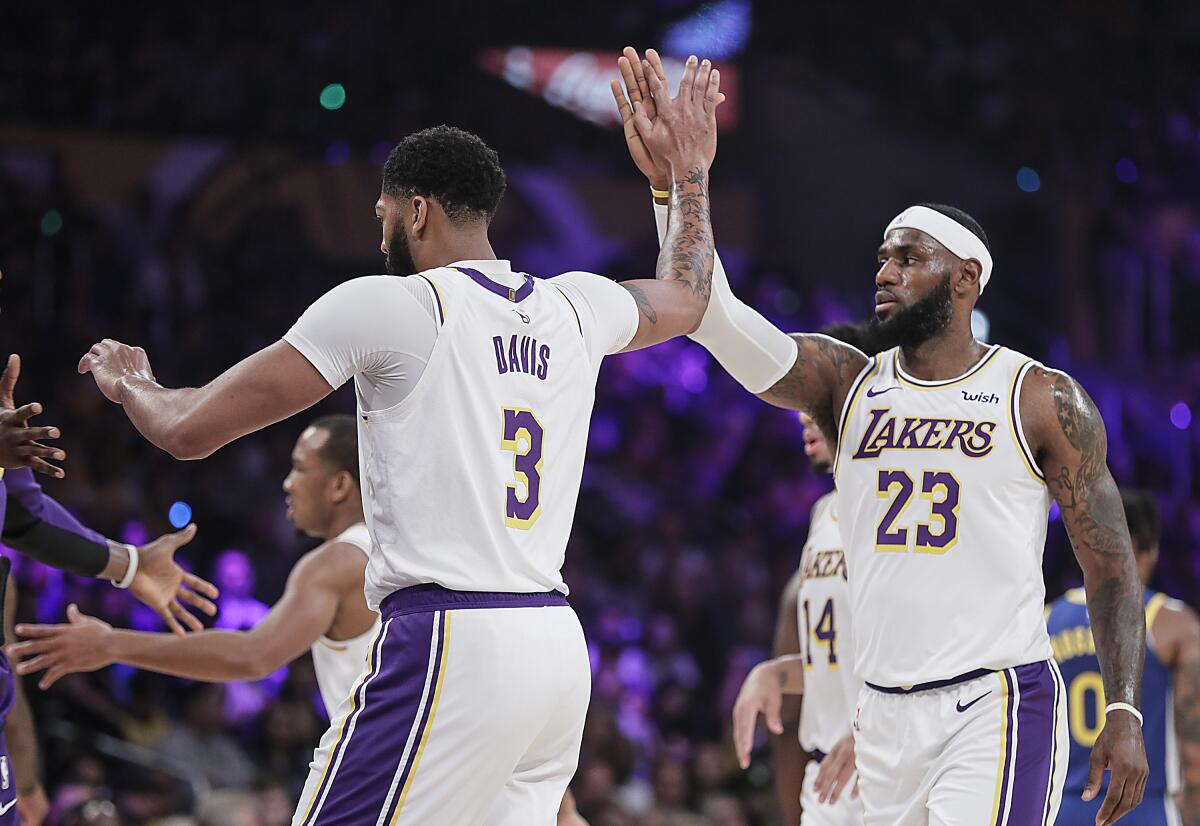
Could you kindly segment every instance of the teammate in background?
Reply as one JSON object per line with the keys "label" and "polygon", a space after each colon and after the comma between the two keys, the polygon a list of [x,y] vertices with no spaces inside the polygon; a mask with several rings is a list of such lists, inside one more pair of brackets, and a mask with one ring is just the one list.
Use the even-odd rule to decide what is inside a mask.
{"label": "teammate in background", "polygon": [[[983,228],[963,210],[925,203],[905,209],[887,225],[877,254],[875,311],[878,332],[899,345],[874,357],[820,334],[786,335],[734,296],[719,262],[714,266],[713,299],[693,336],[748,390],[776,406],[808,412],[832,443],[840,512],[855,516],[840,523],[849,575],[856,672],[865,680],[854,723],[859,786],[868,824],[1030,824],[1054,821],[1065,775],[1066,704],[1044,624],[1041,561],[1051,497],[1057,501],[1083,574],[1106,694],[1106,725],[1095,743],[1084,796],[1095,799],[1106,768],[1112,777],[1098,817],[1101,826],[1110,825],[1140,802],[1148,773],[1138,707],[1145,642],[1142,591],[1115,482],[1106,466],[1106,435],[1101,415],[1078,382],[1012,350],[973,339],[971,313],[992,273],[992,258]],[[803,670],[795,660],[780,672],[787,691],[802,691]],[[650,154],[638,164],[656,190],[664,172]],[[663,84],[658,62],[641,63],[648,87]],[[629,88],[645,118],[641,87]]]}
{"label": "teammate in background", "polygon": [[[1200,823],[1200,623],[1191,608],[1161,593],[1145,590],[1147,652],[1142,682],[1143,731],[1150,769],[1144,801],[1124,820],[1129,824],[1164,826]],[[1065,797],[1056,822],[1062,826],[1093,826],[1099,802],[1081,800],[1089,769],[1089,750],[1105,726],[1101,711],[1106,699],[1083,590],[1073,588],[1049,606],[1047,622],[1054,654],[1066,684],[1070,742]],[[1138,491],[1121,492],[1141,581],[1148,586],[1159,556],[1160,520],[1158,506],[1149,494]],[[1184,772],[1180,786],[1180,762]]]}
{"label": "teammate in background", "polygon": [[[838,523],[837,497],[835,489],[815,502],[799,569],[786,586],[777,623],[773,658],[755,667],[744,681],[733,709],[734,740],[742,768],[748,767],[757,715],[764,712],[776,741],[775,781],[778,801],[787,826],[860,826],[863,821],[862,806],[853,787],[854,747],[851,725],[862,681],[854,675],[848,657],[851,628],[845,563]],[[806,454],[817,473],[831,473],[833,458],[826,441],[812,419],[801,412]],[[792,659],[800,662],[804,671],[804,694],[783,694],[780,673]],[[799,728],[790,727],[783,706],[792,698],[800,700],[795,715]],[[802,750],[797,756],[789,747],[794,744]]]}
{"label": "teammate in background", "polygon": [[543,282],[513,270],[493,252],[487,231],[505,187],[497,155],[474,135],[443,126],[403,139],[387,160],[377,210],[389,272],[411,278],[365,277],[340,284],[311,306],[284,339],[251,356],[202,388],[168,389],[156,383],[145,352],[107,339],[94,347],[79,363],[150,441],[181,458],[203,458],[228,442],[308,408],[353,377],[357,391],[364,502],[372,548],[366,574],[368,602],[384,619],[365,673],[319,746],[294,824],[545,823],[553,819],[575,768],[590,688],[590,670],[582,631],[566,600],[561,564],[577,498],[599,365],[606,354],[645,347],[694,330],[708,301],[713,251],[707,180],[715,152],[719,73],[691,58],[675,99],[658,85],[656,119],[637,118],[645,143],[670,173],[673,222],[654,279],[617,284],[597,275],[572,272]]}
{"label": "teammate in background", "polygon": [[[315,420],[300,436],[292,452],[292,469],[282,485],[287,497],[288,516],[299,532],[322,539],[322,544],[299,558],[280,599],[262,621],[247,631],[207,630],[187,637],[119,630],[70,606],[68,625],[20,625],[16,633],[27,640],[8,647],[13,658],[27,658],[15,668],[20,676],[46,670],[39,684],[45,690],[65,674],[92,671],[117,663],[185,678],[217,682],[262,679],[311,649],[317,681],[327,711],[332,717],[366,666],[370,646],[379,626],[379,615],[366,606],[364,582],[370,538],[364,521],[359,476],[356,421],[349,415],[330,415]],[[569,793],[559,820],[560,826],[580,823],[568,819],[575,811]]]}
{"label": "teammate in background", "polygon": [[[785,826],[800,824],[862,824],[863,816],[857,792],[844,793],[854,773],[854,745],[850,727],[862,682],[853,673],[849,656],[851,627],[845,563],[838,523],[836,490],[832,490],[814,504],[799,567],[781,594],[772,658],[756,667],[744,682],[733,711],[735,744],[742,767],[748,766],[758,712],[768,713],[774,741],[774,769],[777,800]],[[800,412],[806,454],[815,472],[830,475],[834,461],[827,441],[811,418]],[[777,672],[785,658],[803,654],[805,674],[804,695],[781,693]],[[868,353],[875,352],[865,325],[839,324],[825,328],[824,333]],[[780,731],[774,731],[777,708]]]}
{"label": "teammate in background", "polygon": [[65,674],[97,670],[117,662],[183,678],[216,682],[263,679],[311,648],[318,685],[328,712],[333,715],[365,667],[372,639],[379,626],[378,614],[368,608],[362,591],[370,542],[364,521],[359,481],[356,423],[349,414],[318,418],[301,434],[292,452],[292,468],[284,482],[289,517],[299,532],[322,539],[322,544],[302,556],[292,570],[281,598],[255,627],[244,631],[207,630],[181,638],[168,634],[118,630],[69,606],[67,625],[18,625],[17,634],[26,641],[9,646],[9,655],[22,659],[16,671],[22,675],[45,671],[38,685],[45,690]]}

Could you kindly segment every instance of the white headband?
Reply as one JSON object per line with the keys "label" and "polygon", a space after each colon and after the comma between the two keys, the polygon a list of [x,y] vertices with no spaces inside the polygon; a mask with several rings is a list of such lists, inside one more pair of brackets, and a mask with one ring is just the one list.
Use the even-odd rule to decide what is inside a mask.
{"label": "white headband", "polygon": [[936,240],[960,259],[976,259],[981,265],[979,284],[981,295],[990,278],[993,264],[991,255],[981,239],[960,223],[938,211],[922,206],[912,206],[902,212],[891,221],[885,230],[884,239],[890,231],[899,228],[907,228],[922,231]]}

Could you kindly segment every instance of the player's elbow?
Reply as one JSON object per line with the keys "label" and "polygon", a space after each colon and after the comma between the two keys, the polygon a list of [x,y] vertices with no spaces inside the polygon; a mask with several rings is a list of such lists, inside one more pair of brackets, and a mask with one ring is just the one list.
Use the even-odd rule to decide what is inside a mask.
{"label": "player's elbow", "polygon": [[689,285],[684,290],[684,296],[680,303],[679,308],[681,316],[681,325],[684,329],[684,334],[689,335],[698,329],[707,309],[709,300],[708,293]]}
{"label": "player's elbow", "polygon": [[264,652],[257,650],[250,646],[245,646],[236,651],[231,653],[226,662],[229,679],[241,681],[255,681],[264,679],[276,671],[279,667],[271,656],[264,656]]}
{"label": "player's elbow", "polygon": [[203,432],[202,428],[188,420],[177,423],[166,431],[159,446],[177,460],[195,460],[207,458],[221,445],[216,443]]}

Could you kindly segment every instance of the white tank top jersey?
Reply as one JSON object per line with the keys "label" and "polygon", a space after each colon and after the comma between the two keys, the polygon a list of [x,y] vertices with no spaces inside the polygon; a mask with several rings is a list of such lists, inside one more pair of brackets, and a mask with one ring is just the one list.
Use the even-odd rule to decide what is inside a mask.
{"label": "white tank top jersey", "polygon": [[866,682],[890,688],[953,678],[978,669],[997,670],[1050,658],[1051,650],[1043,616],[1045,591],[1041,567],[1050,501],[1049,491],[1021,430],[1019,400],[1022,381],[1035,360],[994,344],[975,365],[954,380],[923,381],[903,373],[897,348],[873,357],[853,383],[841,414],[835,472],[841,515],[854,515],[840,522],[850,575],[851,611],[857,628],[855,670]]}
{"label": "white tank top jersey", "polygon": [[[372,276],[345,282],[310,307],[284,339],[299,349],[335,388],[353,374],[359,406],[359,450],[365,514],[372,541],[366,580],[366,599],[373,610],[390,593],[418,584],[435,583],[454,591],[521,592],[568,591],[560,572],[580,485],[598,370],[603,355],[623,349],[638,327],[638,310],[629,292],[607,278],[587,273],[571,273],[545,280],[510,271],[507,261],[471,261],[418,274],[434,291],[440,328],[419,379],[399,403],[371,410],[364,390],[373,370],[386,371],[387,351],[404,347],[379,342],[379,335],[388,335],[389,302],[413,300],[398,277]],[[371,352],[359,357],[353,345],[361,340]]]}
{"label": "white tank top jersey", "polygon": [[801,558],[801,579],[798,596],[798,616],[801,651],[805,659],[805,683],[799,730],[800,743],[805,750],[829,753],[837,742],[849,733],[862,681],[854,674],[850,608],[846,568],[838,520],[836,492],[830,492],[816,502],[812,510],[809,533]]}
{"label": "white tank top jersey", "polygon": [[[352,639],[336,641],[322,635],[311,648],[317,683],[328,714],[333,715],[343,700],[348,697],[355,682],[366,666],[370,647],[380,623],[379,618],[368,631]],[[370,537],[365,523],[359,523],[347,529],[331,541],[352,544],[369,557],[370,549]]]}

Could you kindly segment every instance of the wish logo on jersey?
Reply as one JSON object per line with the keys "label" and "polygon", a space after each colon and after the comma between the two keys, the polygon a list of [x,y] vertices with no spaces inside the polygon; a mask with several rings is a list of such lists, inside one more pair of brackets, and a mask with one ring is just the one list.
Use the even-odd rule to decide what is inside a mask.
{"label": "wish logo on jersey", "polygon": [[997,426],[997,422],[925,417],[906,417],[888,416],[890,408],[871,410],[864,434],[851,459],[876,459],[886,450],[954,450],[956,446],[965,455],[971,458],[981,458],[993,450],[992,436]]}
{"label": "wish logo on jersey", "polygon": [[540,344],[535,337],[520,335],[510,335],[506,344],[505,337],[497,335],[492,338],[498,373],[502,375],[508,373],[523,373],[536,376],[539,380],[546,380],[548,373],[548,364],[551,353],[549,344]]}

